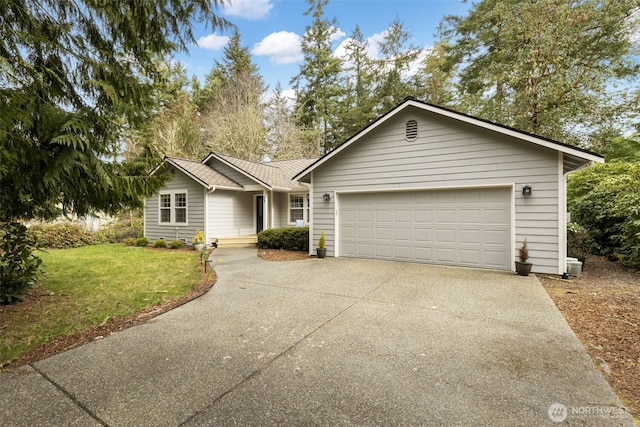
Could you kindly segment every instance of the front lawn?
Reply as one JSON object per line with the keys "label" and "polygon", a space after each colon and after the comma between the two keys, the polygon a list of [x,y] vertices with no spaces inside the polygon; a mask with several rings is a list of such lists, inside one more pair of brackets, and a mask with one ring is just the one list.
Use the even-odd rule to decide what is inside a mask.
{"label": "front lawn", "polygon": [[49,341],[103,324],[109,320],[129,315],[185,294],[201,282],[201,273],[198,253],[194,251],[160,251],[117,244],[106,244],[69,249],[49,250],[38,254],[43,260],[43,273],[38,284],[29,293],[23,302],[12,305],[0,306],[0,367],[4,366],[25,352]]}

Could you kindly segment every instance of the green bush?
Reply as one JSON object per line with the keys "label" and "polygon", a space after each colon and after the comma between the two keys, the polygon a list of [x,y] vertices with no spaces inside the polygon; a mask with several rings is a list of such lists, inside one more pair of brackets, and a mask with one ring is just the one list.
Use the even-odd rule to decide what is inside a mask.
{"label": "green bush", "polygon": [[165,240],[163,239],[158,239],[154,241],[153,246],[156,248],[166,248],[167,246],[167,244]]}
{"label": "green bush", "polygon": [[38,269],[42,261],[32,253],[36,248],[36,241],[33,234],[29,233],[27,229],[24,225],[13,222],[0,222],[0,303],[12,303],[22,299],[24,294],[35,281],[37,277]]}
{"label": "green bush", "polygon": [[45,248],[60,249],[84,246],[99,243],[99,239],[91,232],[86,230],[79,225],[68,222],[49,224],[41,225],[37,225],[30,227],[29,232],[36,240],[39,247]]}
{"label": "green bush", "polygon": [[588,233],[584,241],[584,247],[593,253],[601,255],[619,254],[626,264],[640,267],[640,162],[613,162],[595,166],[583,172],[573,175],[569,181],[568,190],[568,205],[572,221],[585,228]]}
{"label": "green bush", "polygon": [[140,213],[131,213],[133,214],[124,215],[120,217],[115,221],[105,225],[99,230],[96,233],[102,241],[112,243],[124,242],[124,239],[129,238],[136,238],[143,237],[143,219]]}
{"label": "green bush", "polygon": [[137,238],[130,237],[128,238],[123,239],[122,243],[123,243],[128,246],[135,246]]}
{"label": "green bush", "polygon": [[258,232],[258,247],[264,249],[280,249],[294,251],[309,251],[309,227],[287,227],[285,228],[269,229]]}
{"label": "green bush", "polygon": [[144,247],[148,245],[149,243],[149,239],[146,237],[140,237],[135,240],[135,246],[142,247]]}
{"label": "green bush", "polygon": [[169,247],[172,249],[178,249],[183,247],[184,246],[184,242],[181,240],[174,240],[169,243]]}

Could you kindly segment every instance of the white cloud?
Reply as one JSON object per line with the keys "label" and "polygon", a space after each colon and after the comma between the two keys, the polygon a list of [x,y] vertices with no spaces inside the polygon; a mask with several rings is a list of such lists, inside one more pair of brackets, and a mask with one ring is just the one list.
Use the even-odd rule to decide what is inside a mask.
{"label": "white cloud", "polygon": [[213,51],[219,50],[226,45],[230,38],[226,36],[219,36],[214,33],[209,35],[201,37],[195,42],[199,47],[210,50],[215,50]]}
{"label": "white cloud", "polygon": [[273,7],[271,0],[228,0],[230,1],[223,6],[224,13],[230,16],[234,16],[250,20],[257,20],[266,18]]}
{"label": "white cloud", "polygon": [[296,33],[284,31],[278,31],[270,34],[255,45],[252,51],[253,54],[259,56],[268,56],[271,62],[278,65],[294,63],[303,59],[301,48],[301,37]]}
{"label": "white cloud", "polygon": [[330,37],[330,41],[333,42],[341,39],[346,36],[346,33],[341,30],[340,29],[335,27],[331,27],[332,31],[333,29],[333,33]]}

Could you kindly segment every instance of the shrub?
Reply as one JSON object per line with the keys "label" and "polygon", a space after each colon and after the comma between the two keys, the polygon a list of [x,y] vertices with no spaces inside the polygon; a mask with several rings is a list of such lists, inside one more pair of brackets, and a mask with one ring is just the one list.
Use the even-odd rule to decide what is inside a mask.
{"label": "shrub", "polygon": [[165,240],[163,239],[158,239],[154,241],[153,246],[157,248],[166,248],[167,246],[167,244]]}
{"label": "shrub", "polygon": [[128,238],[123,239],[122,243],[123,243],[128,246],[135,246],[137,238],[130,237]]}
{"label": "shrub", "polygon": [[79,225],[68,222],[49,224],[41,225],[37,225],[30,227],[29,232],[36,240],[39,247],[45,248],[60,249],[85,246],[100,242],[99,239],[91,232],[86,230]]}
{"label": "shrub", "polygon": [[324,231],[320,231],[320,236],[318,244],[318,248],[323,249],[325,248],[326,244],[326,239]]}
{"label": "shrub", "polygon": [[124,239],[129,238],[136,238],[143,237],[143,219],[140,213],[136,212],[118,218],[117,220],[106,225],[96,232],[102,241],[112,243],[124,242]]}
{"label": "shrub", "polygon": [[149,243],[149,239],[146,237],[140,237],[135,240],[135,246],[142,247],[144,247],[148,245]]}
{"label": "shrub", "polygon": [[169,243],[169,247],[172,249],[178,249],[183,247],[184,246],[184,242],[181,240],[174,240]]}
{"label": "shrub", "polygon": [[612,162],[612,163],[597,165],[583,172],[573,175],[569,181],[568,190],[568,204],[572,220],[586,229],[588,233],[583,244],[590,252],[601,255],[619,254],[625,263],[640,267],[640,162]]}
{"label": "shrub", "polygon": [[36,241],[33,235],[29,233],[27,229],[24,225],[13,222],[2,222],[0,225],[0,303],[12,303],[22,299],[24,294],[35,281],[41,260],[31,252],[36,248]]}
{"label": "shrub", "polygon": [[309,227],[285,227],[287,228],[270,229],[264,230],[258,233],[258,247],[262,249],[280,249],[294,251],[309,251]]}

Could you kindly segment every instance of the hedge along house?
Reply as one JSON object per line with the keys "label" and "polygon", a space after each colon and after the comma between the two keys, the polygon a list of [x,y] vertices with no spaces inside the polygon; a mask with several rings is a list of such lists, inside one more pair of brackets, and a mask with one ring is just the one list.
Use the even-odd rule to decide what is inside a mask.
{"label": "hedge along house", "polygon": [[400,104],[292,178],[311,185],[311,216],[310,251],[318,240],[321,231],[325,231],[328,255],[428,263],[505,270],[513,270],[519,248],[526,237],[534,273],[561,274],[566,271],[566,176],[570,173],[605,160],[592,152],[408,98]]}
{"label": "hedge along house", "polygon": [[157,194],[144,200],[144,235],[150,239],[181,240],[190,245],[196,230],[204,230],[206,243],[216,242],[220,246],[254,246],[257,241],[256,233],[264,229],[299,225],[301,220],[305,225],[309,219],[309,188],[307,184],[291,181],[291,177],[318,159],[302,159],[257,163],[212,152],[200,162],[168,157],[150,174],[171,173],[171,177]]}

